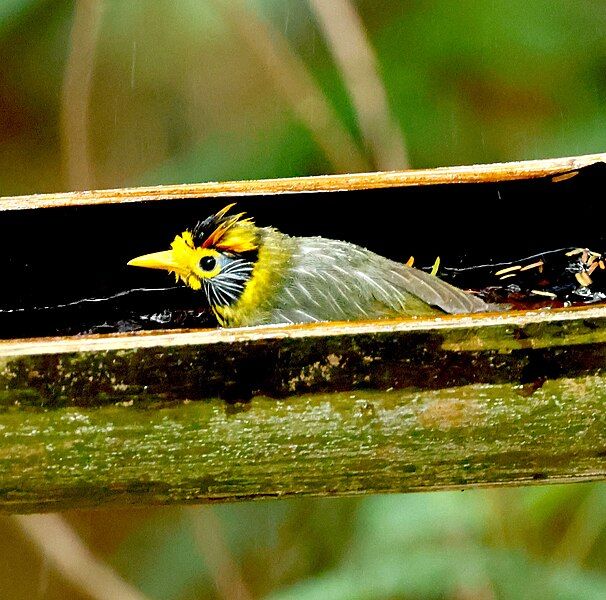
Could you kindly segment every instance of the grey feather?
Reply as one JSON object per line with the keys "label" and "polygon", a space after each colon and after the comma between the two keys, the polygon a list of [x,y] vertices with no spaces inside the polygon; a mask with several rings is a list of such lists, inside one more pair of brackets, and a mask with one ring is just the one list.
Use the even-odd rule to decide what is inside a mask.
{"label": "grey feather", "polygon": [[354,244],[317,237],[288,238],[293,252],[290,269],[284,280],[282,290],[277,290],[269,304],[264,305],[264,313],[258,321],[268,323],[376,319],[400,316],[435,315],[441,313],[467,313],[487,311],[493,309],[480,299],[461,290],[432,275],[385,258]]}

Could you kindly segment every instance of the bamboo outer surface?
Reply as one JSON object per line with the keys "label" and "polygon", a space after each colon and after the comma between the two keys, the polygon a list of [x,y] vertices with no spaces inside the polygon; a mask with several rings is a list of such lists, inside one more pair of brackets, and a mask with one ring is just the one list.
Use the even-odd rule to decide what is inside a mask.
{"label": "bamboo outer surface", "polygon": [[94,506],[207,502],[299,495],[330,495],[411,491],[474,486],[601,479],[606,473],[606,432],[603,406],[606,399],[606,307],[366,323],[332,324],[17,341],[0,342],[0,433],[0,507],[9,512],[45,511]]}

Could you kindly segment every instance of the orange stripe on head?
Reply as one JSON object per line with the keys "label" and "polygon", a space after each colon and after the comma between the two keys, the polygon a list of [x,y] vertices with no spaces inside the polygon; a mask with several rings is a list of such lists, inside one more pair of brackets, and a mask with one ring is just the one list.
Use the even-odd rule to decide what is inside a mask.
{"label": "orange stripe on head", "polygon": [[212,217],[210,225],[216,225],[214,229],[207,234],[200,247],[205,248],[214,248],[236,253],[241,253],[258,249],[258,241],[255,227],[252,218],[242,219],[245,214],[244,212],[227,217],[225,215],[236,203],[232,203],[221,210]]}

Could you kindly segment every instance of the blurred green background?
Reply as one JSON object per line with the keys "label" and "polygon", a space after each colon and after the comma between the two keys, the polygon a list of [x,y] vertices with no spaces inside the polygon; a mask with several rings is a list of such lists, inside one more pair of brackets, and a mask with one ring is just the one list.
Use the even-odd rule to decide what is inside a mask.
{"label": "blurred green background", "polygon": [[[606,2],[595,0],[398,1],[394,0],[80,0],[2,0],[0,7],[0,191],[2,195],[81,189],[461,164],[583,154],[606,150]],[[82,512],[46,517],[33,535],[29,518],[0,519],[0,598],[111,598],[96,569],[112,581],[130,582],[145,597],[155,599],[233,598],[378,599],[606,598],[606,486],[594,484],[343,499],[307,499],[197,508],[152,508]],[[47,545],[58,545],[71,563],[61,566],[54,561]]]}

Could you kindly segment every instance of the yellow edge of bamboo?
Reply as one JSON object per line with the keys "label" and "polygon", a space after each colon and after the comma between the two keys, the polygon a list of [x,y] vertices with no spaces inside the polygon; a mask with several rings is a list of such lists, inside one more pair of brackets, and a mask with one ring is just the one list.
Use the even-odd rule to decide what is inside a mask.
{"label": "yellow edge of bamboo", "polygon": [[444,329],[475,328],[502,326],[521,326],[543,323],[562,323],[582,319],[606,319],[606,305],[551,309],[543,309],[502,313],[482,313],[471,315],[448,315],[432,318],[404,318],[389,320],[343,322],[327,322],[296,325],[275,325],[239,328],[147,331],[112,334],[98,334],[83,336],[21,339],[0,341],[0,366],[3,358],[30,355],[93,352],[159,347],[167,347],[242,342],[275,339],[290,339],[349,335],[428,331]]}
{"label": "yellow edge of bamboo", "polygon": [[290,193],[323,192],[453,183],[484,183],[534,178],[564,173],[600,162],[606,162],[606,152],[581,156],[512,162],[401,171],[329,175],[273,179],[221,182],[85,191],[0,197],[0,211],[76,206],[175,199],[267,195]]}

